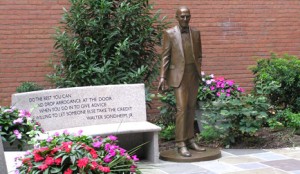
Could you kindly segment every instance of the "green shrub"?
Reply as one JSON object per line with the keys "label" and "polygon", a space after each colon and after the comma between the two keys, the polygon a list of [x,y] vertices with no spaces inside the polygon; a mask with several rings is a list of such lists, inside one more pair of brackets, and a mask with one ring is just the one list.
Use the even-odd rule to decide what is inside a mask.
{"label": "green shrub", "polygon": [[[257,65],[251,68],[255,76],[254,82],[256,83],[259,82],[266,86],[273,84],[280,87],[276,88],[270,89],[269,94],[266,95],[270,100],[271,104],[282,109],[291,108],[293,112],[300,112],[300,61],[297,57],[289,55],[283,55],[282,57],[278,57],[276,54],[272,54],[270,59],[260,59],[257,61]],[[258,91],[256,88],[256,92]]]}
{"label": "green shrub", "polygon": [[160,135],[161,138],[167,140],[171,140],[175,139],[175,125],[174,123],[166,126],[165,125],[161,125],[162,129],[159,135]]}
{"label": "green shrub", "polygon": [[43,89],[44,88],[39,85],[33,82],[22,82],[20,86],[16,88],[16,92],[19,93],[34,91],[43,90]]}
{"label": "green shrub", "polygon": [[160,18],[158,12],[152,11],[152,6],[148,4],[146,0],[70,0],[70,6],[69,10],[64,9],[64,13],[62,23],[62,27],[57,29],[54,46],[57,51],[57,56],[62,57],[59,64],[54,65],[55,72],[48,76],[57,87],[66,87],[96,85],[134,83],[151,83],[152,79],[157,77],[157,60],[159,57],[154,47],[160,43],[162,32],[166,27],[164,22]]}
{"label": "green shrub", "polygon": [[202,135],[209,134],[215,130],[214,136],[218,135],[220,137],[214,137],[223,141],[225,145],[235,144],[236,140],[242,137],[249,137],[254,136],[257,131],[264,125],[268,117],[268,113],[267,113],[269,106],[267,98],[263,96],[254,96],[250,94],[238,98],[226,97],[223,95],[217,100],[206,106],[204,114],[202,115],[205,122],[203,128]]}

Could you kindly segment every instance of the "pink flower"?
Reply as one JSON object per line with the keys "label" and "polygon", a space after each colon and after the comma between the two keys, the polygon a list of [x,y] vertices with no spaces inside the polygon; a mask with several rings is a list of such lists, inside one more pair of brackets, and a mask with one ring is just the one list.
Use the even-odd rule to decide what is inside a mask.
{"label": "pink flower", "polygon": [[88,165],[89,159],[87,157],[83,157],[85,158],[80,159],[77,161],[77,165],[79,168],[83,168],[86,167],[87,163]]}
{"label": "pink flower", "polygon": [[137,167],[134,165],[133,164],[130,168],[130,172],[135,172]]}
{"label": "pink flower", "polygon": [[110,156],[112,157],[116,155],[116,154],[115,150],[111,149],[109,152]]}
{"label": "pink flower", "polygon": [[110,149],[111,144],[107,143],[105,145],[105,150],[107,151],[111,150]]}
{"label": "pink flower", "polygon": [[82,135],[83,130],[79,130],[78,132],[78,136]]}
{"label": "pink flower", "polygon": [[102,142],[98,141],[97,142],[93,142],[93,144],[92,144],[94,148],[99,148],[102,144]]}
{"label": "pink flower", "polygon": [[13,111],[13,109],[6,109],[2,112],[7,113],[12,113]]}
{"label": "pink flower", "polygon": [[221,95],[220,91],[219,93],[218,91],[216,95],[219,97]]}
{"label": "pink flower", "polygon": [[64,129],[63,134],[67,135],[71,134],[67,131],[69,130],[65,130]]}
{"label": "pink flower", "polygon": [[99,171],[100,170],[105,173],[109,173],[110,172],[110,168],[108,167],[104,167],[100,165],[99,167]]}
{"label": "pink flower", "polygon": [[66,174],[72,174],[74,172],[69,168],[63,173]]}
{"label": "pink flower", "polygon": [[220,81],[224,81],[225,78],[221,76],[222,77],[216,77],[215,80]]}
{"label": "pink flower", "polygon": [[106,155],[104,159],[102,160],[106,163],[108,163],[112,161],[111,157],[110,159],[111,156],[110,155]]}
{"label": "pink flower", "polygon": [[54,158],[52,157],[48,157],[50,156],[46,157],[45,162],[43,162],[49,166],[54,164],[55,162]]}
{"label": "pink flower", "polygon": [[23,118],[19,118],[13,121],[14,124],[19,124],[23,123]]}
{"label": "pink flower", "polygon": [[120,151],[120,155],[123,156],[124,156],[124,155],[126,151],[125,149],[121,148],[118,150]]}
{"label": "pink flower", "polygon": [[204,76],[206,74],[202,71],[201,70],[201,75]]}
{"label": "pink flower", "polygon": [[22,117],[30,117],[31,115],[29,111],[25,110],[20,110],[19,112],[19,116]]}
{"label": "pink flower", "polygon": [[232,95],[230,93],[226,93],[226,96],[229,97]]}
{"label": "pink flower", "polygon": [[36,153],[34,155],[34,161],[37,162],[44,160],[44,159],[40,154]]}
{"label": "pink flower", "polygon": [[212,91],[216,89],[215,88],[214,86],[210,86],[210,90]]}
{"label": "pink flower", "polygon": [[137,158],[137,155],[133,155],[132,158],[134,161],[139,161],[139,158]]}
{"label": "pink flower", "polygon": [[232,80],[227,80],[227,84],[230,86],[233,86],[234,85],[234,81]]}
{"label": "pink flower", "polygon": [[98,168],[98,165],[96,161],[92,161],[90,167],[91,165],[91,169],[94,170]]}
{"label": "pink flower", "polygon": [[209,85],[213,82],[210,80],[206,80],[206,84]]}
{"label": "pink flower", "polygon": [[17,130],[15,130],[12,132],[16,135],[17,139],[21,139],[22,138],[22,134]]}
{"label": "pink flower", "polygon": [[112,135],[108,136],[108,138],[112,141],[116,141],[117,139],[117,137]]}
{"label": "pink flower", "polygon": [[62,161],[62,160],[61,156],[60,158],[55,159],[55,163],[56,165],[60,165]]}
{"label": "pink flower", "polygon": [[241,92],[244,92],[244,89],[240,87],[238,87],[237,90]]}
{"label": "pink flower", "polygon": [[42,171],[46,170],[48,167],[48,165],[44,164],[41,165],[37,168],[40,169]]}
{"label": "pink flower", "polygon": [[53,139],[53,137],[48,137],[46,141],[49,142],[51,142]]}

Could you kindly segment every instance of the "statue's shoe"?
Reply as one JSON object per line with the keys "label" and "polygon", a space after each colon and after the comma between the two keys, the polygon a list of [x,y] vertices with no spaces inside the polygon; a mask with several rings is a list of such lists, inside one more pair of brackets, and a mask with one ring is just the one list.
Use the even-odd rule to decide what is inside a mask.
{"label": "statue's shoe", "polygon": [[188,148],[193,150],[201,152],[206,151],[206,149],[202,147],[201,147],[196,143],[194,139],[192,139],[188,141]]}
{"label": "statue's shoe", "polygon": [[180,155],[184,157],[191,157],[192,156],[190,152],[188,151],[187,147],[183,146],[185,147],[178,147],[178,151],[179,155]]}

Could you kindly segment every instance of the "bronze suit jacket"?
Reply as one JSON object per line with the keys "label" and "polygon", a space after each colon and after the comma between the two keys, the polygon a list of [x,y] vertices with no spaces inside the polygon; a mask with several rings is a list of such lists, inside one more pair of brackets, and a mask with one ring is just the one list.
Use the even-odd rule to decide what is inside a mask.
{"label": "bronze suit jacket", "polygon": [[[185,60],[183,48],[182,44],[181,33],[179,26],[174,27],[164,31],[163,42],[163,47],[161,67],[160,75],[167,80],[167,84],[172,87],[179,87],[182,80],[183,75],[185,66]],[[200,33],[201,32],[190,27],[189,32],[190,35],[194,61],[198,72],[200,78],[201,76],[201,71],[202,51]]]}

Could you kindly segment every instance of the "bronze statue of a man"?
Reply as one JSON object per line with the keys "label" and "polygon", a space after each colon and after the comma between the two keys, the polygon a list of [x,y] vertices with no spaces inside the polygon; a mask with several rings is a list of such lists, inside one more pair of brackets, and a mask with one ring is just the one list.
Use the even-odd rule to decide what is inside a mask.
{"label": "bronze statue of a man", "polygon": [[191,17],[190,10],[186,7],[180,7],[176,12],[176,18],[179,24],[172,28],[168,29],[164,32],[163,41],[162,61],[161,64],[160,79],[158,87],[158,90],[166,90],[167,85],[174,88],[176,100],[176,107],[177,111],[176,116],[176,125],[175,136],[176,146],[180,155],[186,157],[190,157],[192,153],[187,149],[192,149],[198,151],[205,151],[205,149],[200,147],[195,143],[194,136],[194,121],[198,87],[199,87],[199,80],[201,76],[201,68],[202,52],[200,35],[199,31],[189,26],[189,22]]}

